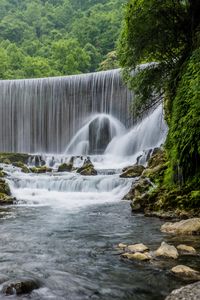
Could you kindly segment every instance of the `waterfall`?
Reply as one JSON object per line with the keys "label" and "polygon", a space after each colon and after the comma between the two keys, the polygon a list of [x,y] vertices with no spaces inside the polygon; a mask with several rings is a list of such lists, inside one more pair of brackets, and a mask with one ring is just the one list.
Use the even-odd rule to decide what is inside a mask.
{"label": "waterfall", "polygon": [[[120,69],[73,76],[37,79],[5,80],[0,81],[0,151],[21,152],[61,153],[65,151],[68,144],[88,118],[92,118],[97,114],[106,114],[117,119],[127,127],[131,126],[132,122],[129,111],[132,98],[131,93],[122,82]],[[101,126],[108,128],[110,123],[109,119],[105,117],[97,120],[94,125],[100,129]],[[113,136],[114,133],[108,132],[105,138],[108,143]],[[93,139],[94,148],[98,146],[98,141]],[[87,147],[87,144],[82,143],[81,149]],[[90,132],[95,131],[90,127]],[[107,146],[103,145],[103,150]],[[97,153],[99,149],[94,149]]]}

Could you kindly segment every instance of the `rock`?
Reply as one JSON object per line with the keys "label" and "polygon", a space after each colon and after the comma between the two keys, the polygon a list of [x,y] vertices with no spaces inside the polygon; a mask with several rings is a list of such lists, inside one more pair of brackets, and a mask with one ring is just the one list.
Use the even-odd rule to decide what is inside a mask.
{"label": "rock", "polygon": [[126,244],[120,243],[119,245],[118,243],[118,248],[120,249],[124,249],[128,246]]}
{"label": "rock", "polygon": [[183,220],[179,222],[175,222],[175,223],[168,222],[161,226],[161,231],[167,233],[177,234],[190,235],[199,235],[200,233],[200,218],[193,218],[191,219]]}
{"label": "rock", "polygon": [[199,300],[200,290],[200,282],[197,282],[183,287],[179,289],[174,290],[165,300]]}
{"label": "rock", "polygon": [[152,180],[156,179],[158,176],[162,175],[165,170],[167,169],[167,166],[165,164],[162,164],[158,165],[153,168],[149,168],[145,169],[142,173],[142,177],[147,177]]}
{"label": "rock", "polygon": [[126,258],[130,260],[135,260],[146,261],[151,259],[151,256],[147,253],[135,252],[137,253],[125,253],[121,255],[123,256],[121,257]]}
{"label": "rock", "polygon": [[37,289],[41,286],[39,284],[36,280],[32,279],[24,279],[17,281],[13,282],[9,282],[4,285],[3,288],[3,293],[7,295],[13,295],[17,294],[18,295],[23,294],[27,294],[31,292],[33,291],[31,290]]}
{"label": "rock", "polygon": [[134,253],[138,252],[142,253],[140,252],[145,252],[149,250],[149,248],[143,244],[141,243],[139,244],[129,245],[127,248],[128,252]]}
{"label": "rock", "polygon": [[0,171],[0,178],[3,178],[6,174],[4,171]]}
{"label": "rock", "polygon": [[141,165],[135,165],[133,166],[128,167],[124,169],[123,168],[123,173],[119,176],[122,178],[130,178],[139,177],[142,173],[144,171],[145,167]]}
{"label": "rock", "polygon": [[25,173],[30,173],[31,172],[29,168],[28,167],[24,165],[21,169],[22,172]]}
{"label": "rock", "polygon": [[181,265],[177,265],[179,266],[176,266],[171,269],[172,273],[173,273],[179,276],[191,279],[192,280],[196,281],[200,280],[200,273],[197,271],[187,266]]}
{"label": "rock", "polygon": [[4,179],[0,179],[0,193],[5,194],[9,196],[11,195],[11,192],[8,184]]}
{"label": "rock", "polygon": [[64,163],[59,166],[58,168],[58,172],[70,172],[74,169],[73,168],[74,157],[71,157],[70,161],[68,163]]}
{"label": "rock", "polygon": [[11,164],[11,161],[7,158],[3,160],[4,165],[5,164],[9,164],[7,165]]}
{"label": "rock", "polygon": [[97,175],[97,171],[94,168],[94,166],[88,157],[84,162],[82,167],[81,167],[77,169],[77,173],[80,173],[81,175],[88,176]]}
{"label": "rock", "polygon": [[83,170],[80,172],[81,175],[86,176],[92,176],[93,174],[93,176],[96,175],[97,175],[97,171],[93,168],[87,168]]}
{"label": "rock", "polygon": [[0,193],[0,205],[10,205],[14,204],[15,198],[14,198],[3,193]]}
{"label": "rock", "polygon": [[178,245],[177,248],[179,250],[183,252],[190,253],[190,254],[194,254],[195,256],[196,252],[196,251],[193,247],[181,244],[182,245]]}
{"label": "rock", "polygon": [[148,193],[146,193],[133,199],[133,201],[131,203],[132,212],[140,212],[144,213],[145,211],[146,206],[148,205],[147,200],[148,202]]}
{"label": "rock", "polygon": [[18,162],[13,162],[13,166],[20,168],[23,168],[24,166],[24,164],[20,161]]}
{"label": "rock", "polygon": [[179,255],[177,250],[174,246],[170,245],[165,242],[162,242],[161,246],[156,250],[154,254],[155,254],[156,257],[166,257],[170,258],[177,259]]}
{"label": "rock", "polygon": [[129,192],[123,198],[123,200],[133,200],[137,197],[140,196],[148,190],[152,185],[152,183],[147,179],[140,178],[140,179],[133,183],[133,184]]}
{"label": "rock", "polygon": [[52,169],[45,166],[40,166],[42,167],[34,167],[30,168],[30,171],[33,173],[40,174],[50,172],[52,172]]}
{"label": "rock", "polygon": [[151,157],[148,162],[147,168],[151,168],[152,169],[158,166],[159,165],[163,165],[166,161],[165,153],[162,148],[158,148],[154,150]]}
{"label": "rock", "polygon": [[23,162],[21,163],[27,164],[28,162],[29,157],[30,157],[32,156],[28,154],[18,153],[0,153],[0,163],[4,163],[2,162],[6,159],[8,159],[10,163],[19,162]]}

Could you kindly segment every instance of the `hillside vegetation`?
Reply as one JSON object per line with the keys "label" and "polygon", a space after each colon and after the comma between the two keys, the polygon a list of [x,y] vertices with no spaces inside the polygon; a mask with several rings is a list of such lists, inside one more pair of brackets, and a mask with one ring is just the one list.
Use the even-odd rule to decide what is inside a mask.
{"label": "hillside vegetation", "polygon": [[120,30],[123,13],[122,5],[126,0],[31,0],[0,0],[0,79],[7,79],[55,76],[63,75],[83,73],[116,66],[115,46]]}

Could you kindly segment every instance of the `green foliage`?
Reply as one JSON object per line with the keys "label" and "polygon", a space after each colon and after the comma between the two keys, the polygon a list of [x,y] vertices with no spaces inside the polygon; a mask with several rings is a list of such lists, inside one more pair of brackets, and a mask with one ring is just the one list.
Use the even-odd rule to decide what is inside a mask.
{"label": "green foliage", "polygon": [[[179,70],[182,64],[190,54],[192,45],[192,40],[200,19],[196,14],[197,11],[200,15],[200,2],[195,0],[182,1],[166,0],[151,0],[147,1],[143,0],[130,0],[126,7],[124,24],[119,42],[118,51],[121,65],[125,68],[124,77],[129,86],[135,91],[136,99],[135,107],[137,113],[149,109],[153,105],[157,103],[163,94],[163,92],[172,94],[175,93]],[[149,65],[145,68],[136,68],[139,64],[155,62]],[[132,76],[133,69],[136,70],[137,76]]]}
{"label": "green foliage", "polygon": [[170,155],[171,167],[175,174],[175,181],[181,183],[180,180],[184,182],[191,178],[200,171],[200,96],[200,49],[196,49],[193,53],[182,72],[182,76],[179,84],[177,88],[176,96],[173,102],[172,115],[170,123],[170,129],[168,137],[167,145]]}
{"label": "green foliage", "polygon": [[0,70],[0,78],[4,79],[8,79],[29,77],[52,76],[72,74],[94,71],[98,69],[100,62],[105,60],[107,54],[115,49],[115,44],[118,37],[122,19],[122,11],[121,6],[126,0],[47,0],[32,0],[34,1],[22,0],[15,1],[7,0],[0,0],[0,55],[1,59]]}

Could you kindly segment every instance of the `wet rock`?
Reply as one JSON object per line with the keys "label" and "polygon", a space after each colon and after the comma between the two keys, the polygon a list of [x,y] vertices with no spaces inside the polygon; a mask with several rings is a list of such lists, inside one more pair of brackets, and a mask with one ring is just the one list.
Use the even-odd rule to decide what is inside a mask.
{"label": "wet rock", "polygon": [[23,162],[21,163],[27,164],[29,157],[30,157],[32,156],[28,154],[18,153],[0,153],[0,163],[3,163],[5,159],[8,159],[10,163],[19,162]]}
{"label": "wet rock", "polygon": [[11,194],[11,192],[8,184],[5,180],[0,178],[0,193],[10,196]]}
{"label": "wet rock", "polygon": [[138,252],[142,253],[148,251],[149,249],[147,246],[141,243],[139,244],[129,245],[127,248],[128,252],[134,253]]}
{"label": "wet rock", "polygon": [[145,169],[142,173],[142,177],[147,177],[152,180],[156,179],[159,176],[163,174],[163,173],[167,168],[167,166],[163,164],[159,164],[161,165],[158,165],[153,168],[149,168]]}
{"label": "wet rock", "polygon": [[3,193],[0,193],[0,205],[10,205],[14,204],[15,200],[16,199]]}
{"label": "wet rock", "polygon": [[81,167],[77,169],[77,173],[80,173],[81,175],[88,176],[97,175],[97,171],[94,168],[94,166],[88,157],[84,162],[82,167]]}
{"label": "wet rock", "polygon": [[33,173],[40,174],[50,172],[52,172],[52,169],[45,166],[41,166],[43,167],[34,167],[30,168],[30,171]]}
{"label": "wet rock", "polygon": [[24,166],[24,162],[23,164],[20,160],[19,162],[13,162],[13,166],[20,168],[23,168]]}
{"label": "wet rock", "polygon": [[200,282],[196,282],[198,283],[191,284],[183,287],[179,289],[174,290],[165,300],[199,300],[200,290]]}
{"label": "wet rock", "polygon": [[74,158],[72,157],[68,163],[65,163],[61,164],[58,168],[58,172],[71,172],[73,170],[73,166]]}
{"label": "wet rock", "polygon": [[155,254],[156,257],[165,257],[170,258],[177,259],[179,255],[177,250],[174,246],[170,245],[165,242],[162,242],[161,246],[156,250],[154,254]]}
{"label": "wet rock", "polygon": [[191,218],[193,219],[184,220],[177,222],[174,223],[168,222],[161,226],[161,231],[167,233],[177,234],[184,235],[199,235],[200,233],[200,218]]}
{"label": "wet rock", "polygon": [[151,259],[151,256],[147,253],[135,252],[137,253],[125,253],[121,255],[123,256],[121,257],[126,258],[130,260],[133,260],[146,261]]}
{"label": "wet rock", "polygon": [[147,191],[152,185],[153,184],[149,180],[145,178],[145,179],[140,178],[140,179],[133,183],[133,184],[129,192],[124,196],[123,200],[134,200],[135,198],[140,196]]}
{"label": "wet rock", "polygon": [[165,153],[163,149],[159,148],[155,148],[153,151],[151,158],[149,159],[147,168],[151,168],[152,169],[158,166],[159,165],[163,165],[166,161]]}
{"label": "wet rock", "polygon": [[146,193],[140,196],[135,197],[131,203],[132,212],[140,212],[144,213],[145,209],[147,205],[148,197],[148,193]]}
{"label": "wet rock", "polygon": [[199,281],[200,279],[200,273],[197,271],[187,266],[183,265],[179,265],[177,266],[176,266],[171,269],[172,273],[174,273],[174,274],[183,278],[187,278],[195,281]]}
{"label": "wet rock", "polygon": [[6,159],[3,160],[3,163],[8,165],[12,163],[11,162],[10,160],[6,158]]}
{"label": "wet rock", "polygon": [[197,253],[195,249],[193,247],[181,244],[177,246],[177,249],[184,253],[188,253],[196,255],[195,254]]}
{"label": "wet rock", "polygon": [[22,172],[25,173],[31,173],[30,169],[26,166],[24,165],[21,169]]}
{"label": "wet rock", "polygon": [[124,249],[128,246],[126,244],[120,243],[119,245],[118,243],[118,248],[121,249],[125,250]]}
{"label": "wet rock", "polygon": [[142,173],[144,171],[145,167],[141,165],[133,165],[135,166],[131,166],[123,169],[123,173],[119,176],[122,178],[130,178],[139,177]]}
{"label": "wet rock", "polygon": [[3,293],[7,295],[12,295],[16,294],[18,295],[23,294],[27,294],[31,292],[35,289],[38,289],[40,286],[38,282],[36,280],[32,279],[24,279],[17,281],[13,282],[9,282],[4,285],[3,288]]}

